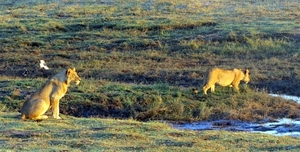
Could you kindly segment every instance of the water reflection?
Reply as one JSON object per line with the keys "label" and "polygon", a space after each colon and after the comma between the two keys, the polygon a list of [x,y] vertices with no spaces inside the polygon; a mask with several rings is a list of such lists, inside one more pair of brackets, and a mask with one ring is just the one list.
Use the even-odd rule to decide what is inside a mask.
{"label": "water reflection", "polygon": [[[204,121],[191,123],[177,124],[173,124],[173,127],[180,129],[187,130],[217,130],[238,131],[255,132],[260,133],[264,133],[279,136],[283,136],[288,135],[286,136],[300,137],[300,119],[294,119],[294,120],[286,118],[282,118],[284,119],[280,119],[270,122],[271,121],[266,121],[259,123],[253,123],[238,121],[225,120],[213,121]],[[274,94],[270,94],[271,96],[280,97],[281,97],[288,100],[293,100],[299,103],[300,103],[300,98],[296,96],[282,95]]]}

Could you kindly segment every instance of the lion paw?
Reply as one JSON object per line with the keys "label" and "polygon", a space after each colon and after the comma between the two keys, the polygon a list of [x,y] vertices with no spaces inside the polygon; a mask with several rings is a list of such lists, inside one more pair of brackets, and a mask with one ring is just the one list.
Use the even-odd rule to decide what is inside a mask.
{"label": "lion paw", "polygon": [[61,117],[57,116],[53,117],[56,119],[63,119]]}

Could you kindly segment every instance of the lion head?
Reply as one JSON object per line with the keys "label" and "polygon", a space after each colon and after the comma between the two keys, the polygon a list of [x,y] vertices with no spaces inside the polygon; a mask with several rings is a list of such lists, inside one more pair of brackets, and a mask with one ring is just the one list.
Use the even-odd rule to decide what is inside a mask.
{"label": "lion head", "polygon": [[244,73],[245,75],[243,81],[246,83],[250,82],[250,74],[249,69],[246,69]]}
{"label": "lion head", "polygon": [[70,69],[67,69],[66,73],[68,84],[73,81],[75,81],[75,84],[78,85],[80,83],[81,79],[78,75],[75,68],[71,69],[73,68],[68,68]]}

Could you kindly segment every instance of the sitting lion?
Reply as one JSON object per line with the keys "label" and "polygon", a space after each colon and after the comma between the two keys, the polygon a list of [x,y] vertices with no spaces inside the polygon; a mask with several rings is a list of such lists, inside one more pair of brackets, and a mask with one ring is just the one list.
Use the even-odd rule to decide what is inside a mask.
{"label": "sitting lion", "polygon": [[79,84],[81,79],[76,72],[74,67],[73,69],[69,68],[70,69],[64,70],[62,71],[50,79],[38,90],[27,100],[24,103],[21,109],[22,120],[27,119],[37,120],[46,119],[49,117],[43,114],[51,107],[52,108],[53,116],[56,119],[61,119],[59,116],[59,101],[66,93],[69,85],[71,81],[75,81],[77,86]]}
{"label": "sitting lion", "polygon": [[250,80],[249,71],[247,68],[245,71],[245,73],[239,69],[228,70],[224,70],[219,68],[214,68],[209,72],[208,77],[206,84],[203,88],[204,94],[207,94],[207,90],[210,88],[211,88],[211,92],[214,92],[215,90],[215,85],[216,83],[222,86],[233,86],[238,93],[239,91],[239,84],[241,80],[245,81],[247,84]]}

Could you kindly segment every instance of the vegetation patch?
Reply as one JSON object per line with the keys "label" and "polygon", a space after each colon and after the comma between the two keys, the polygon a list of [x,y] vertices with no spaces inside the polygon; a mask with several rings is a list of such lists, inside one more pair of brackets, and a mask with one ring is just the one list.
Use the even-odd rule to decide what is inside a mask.
{"label": "vegetation patch", "polygon": [[[182,89],[165,84],[145,85],[114,83],[108,81],[88,80],[83,80],[79,86],[71,86],[70,90],[60,102],[60,110],[63,114],[81,117],[100,117],[131,118],[144,121],[155,120],[186,121],[213,120],[225,119],[232,120],[257,121],[269,118],[299,118],[299,113],[300,105],[294,101],[285,100],[281,98],[268,96],[268,94],[254,91],[243,85],[242,89],[240,94],[236,93],[231,87],[217,87],[217,91],[213,94],[205,95],[201,93],[194,93],[191,88],[182,88]],[[32,79],[20,79],[9,81],[1,82],[2,87],[1,100],[1,106],[3,111],[18,111],[22,104],[33,92],[41,84],[42,80],[36,82],[37,86],[32,86]],[[103,85],[100,87],[96,86]]]}

